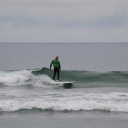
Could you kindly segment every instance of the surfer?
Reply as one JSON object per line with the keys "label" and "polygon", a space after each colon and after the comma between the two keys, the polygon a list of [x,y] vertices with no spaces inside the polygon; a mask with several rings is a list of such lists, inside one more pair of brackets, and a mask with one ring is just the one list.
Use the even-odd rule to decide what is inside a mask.
{"label": "surfer", "polygon": [[60,61],[58,60],[59,58],[57,55],[54,60],[53,59],[50,65],[50,71],[52,71],[52,69],[51,68],[53,63],[54,70],[53,81],[55,78],[57,72],[58,82],[59,80],[59,73],[61,70]]}

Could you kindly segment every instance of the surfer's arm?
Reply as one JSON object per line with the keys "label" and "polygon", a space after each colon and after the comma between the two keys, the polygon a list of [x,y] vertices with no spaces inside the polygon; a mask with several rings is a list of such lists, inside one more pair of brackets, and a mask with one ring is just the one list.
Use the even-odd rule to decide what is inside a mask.
{"label": "surfer's arm", "polygon": [[59,69],[61,72],[61,66],[59,62]]}
{"label": "surfer's arm", "polygon": [[50,65],[50,71],[52,66],[52,61]]}

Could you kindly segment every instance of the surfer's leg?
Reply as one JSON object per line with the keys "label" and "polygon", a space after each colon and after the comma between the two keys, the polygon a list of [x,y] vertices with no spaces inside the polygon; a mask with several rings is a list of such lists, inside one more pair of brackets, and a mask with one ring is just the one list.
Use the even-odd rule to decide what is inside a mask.
{"label": "surfer's leg", "polygon": [[56,74],[56,69],[54,67],[54,72],[53,79],[54,81]]}
{"label": "surfer's leg", "polygon": [[57,68],[57,75],[59,81],[59,68]]}

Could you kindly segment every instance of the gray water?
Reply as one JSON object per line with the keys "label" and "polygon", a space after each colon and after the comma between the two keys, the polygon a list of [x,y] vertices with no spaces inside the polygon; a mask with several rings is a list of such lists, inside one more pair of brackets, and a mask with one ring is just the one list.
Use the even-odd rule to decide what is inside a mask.
{"label": "gray water", "polygon": [[[27,128],[36,127],[58,128],[61,127],[75,127],[73,128],[82,127],[93,128],[104,127],[121,128],[119,127],[126,128],[127,126],[128,112],[128,85],[127,81],[128,73],[128,43],[0,43],[0,126],[3,128],[16,128],[29,127]],[[67,80],[72,80],[76,81],[71,89],[66,89],[61,85],[54,85],[50,75],[52,76],[52,72],[49,71],[49,67],[52,60],[58,54],[62,69],[61,74],[61,79],[66,81]]]}
{"label": "gray water", "polygon": [[62,68],[62,70],[76,70],[97,71],[128,71],[128,43],[0,43],[0,70],[11,70],[30,69],[46,67],[49,68],[50,63],[52,59],[54,59],[56,55],[58,55],[60,59]]}

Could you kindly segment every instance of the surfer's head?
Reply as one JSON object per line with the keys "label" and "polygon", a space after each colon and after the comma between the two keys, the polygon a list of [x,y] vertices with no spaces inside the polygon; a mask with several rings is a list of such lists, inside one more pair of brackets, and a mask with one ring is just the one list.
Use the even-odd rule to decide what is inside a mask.
{"label": "surfer's head", "polygon": [[60,58],[57,56],[54,58],[57,60]]}

